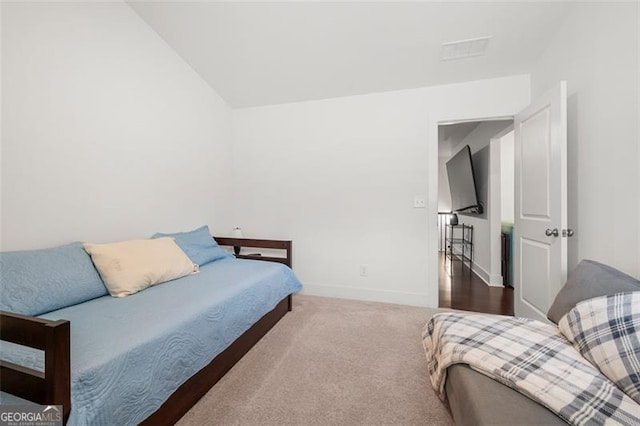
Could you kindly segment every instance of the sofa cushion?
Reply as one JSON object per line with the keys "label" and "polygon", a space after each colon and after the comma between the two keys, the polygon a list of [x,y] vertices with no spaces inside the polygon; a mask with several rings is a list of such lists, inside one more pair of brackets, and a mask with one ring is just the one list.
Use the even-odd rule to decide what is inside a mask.
{"label": "sofa cushion", "polygon": [[612,267],[590,260],[583,260],[578,265],[569,275],[568,279],[557,295],[547,314],[547,318],[551,321],[557,324],[563,316],[569,312],[576,304],[582,301],[601,296],[610,295],[622,292],[636,291],[640,291],[640,281]]}
{"label": "sofa cushion", "polygon": [[0,253],[0,309],[12,312],[34,316],[77,304],[106,295],[107,290],[80,242],[53,248],[25,251],[17,251]]}
{"label": "sofa cushion", "polygon": [[85,243],[83,248],[89,253],[105,284],[110,294],[115,297],[124,297],[138,292],[150,286],[182,277],[197,271],[198,266],[193,263],[171,238],[167,237],[151,240],[132,240],[107,244],[97,244]]}
{"label": "sofa cushion", "polygon": [[164,233],[157,233],[152,236],[152,239],[164,237],[173,237],[176,243],[187,255],[193,262],[201,266],[213,261],[225,258],[233,257],[232,253],[227,252],[220,247],[211,235],[207,225],[206,225],[192,231],[166,234]]}
{"label": "sofa cushion", "polygon": [[568,425],[562,419],[542,405],[517,391],[473,369],[465,364],[454,364],[447,369],[447,377],[445,388],[452,415],[456,425],[500,425],[537,426]]}
{"label": "sofa cushion", "polygon": [[640,404],[640,292],[630,292],[599,297],[578,303],[571,311],[560,320],[559,329],[582,355],[599,369],[608,378],[630,397]]}

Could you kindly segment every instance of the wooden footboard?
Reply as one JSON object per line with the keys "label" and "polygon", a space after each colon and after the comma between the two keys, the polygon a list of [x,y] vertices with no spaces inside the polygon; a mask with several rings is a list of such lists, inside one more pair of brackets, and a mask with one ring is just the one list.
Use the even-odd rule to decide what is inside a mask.
{"label": "wooden footboard", "polygon": [[[194,405],[284,316],[287,312],[292,310],[292,293],[279,302],[273,310],[266,314],[250,328],[238,338],[226,349],[212,360],[209,364],[189,379],[170,396],[157,411],[140,424],[145,425],[161,425],[174,424]],[[216,242],[223,246],[237,246],[255,248],[280,249],[285,251],[285,257],[278,257],[247,255],[236,255],[237,258],[283,263],[291,268],[292,264],[292,241],[237,238],[215,237]]]}
{"label": "wooden footboard", "polygon": [[[42,372],[0,360],[1,376],[0,386],[2,391],[39,404],[48,405],[62,405],[65,425],[71,411],[70,379],[70,322],[65,320],[52,321],[0,311],[0,333],[2,340],[42,350],[45,352],[45,372]],[[175,423],[253,347],[292,307],[292,295],[290,294],[279,302],[274,309],[266,314],[221,353],[209,364],[189,379],[172,394],[159,409],[142,423],[146,425],[163,425]]]}
{"label": "wooden footboard", "polygon": [[64,422],[68,419],[71,407],[70,390],[70,321],[60,320],[53,321],[11,313],[4,311],[0,311],[0,335],[2,340],[45,351],[45,361],[44,372],[25,367],[6,361],[0,360],[0,373],[2,377],[0,387],[2,391],[42,405],[62,405]]}
{"label": "wooden footboard", "polygon": [[141,425],[161,425],[174,424],[232,368],[290,309],[292,297],[291,294],[280,301],[273,310],[266,314],[257,322],[237,339],[226,349],[212,360],[213,361],[189,379],[172,394],[159,409],[144,421]]}

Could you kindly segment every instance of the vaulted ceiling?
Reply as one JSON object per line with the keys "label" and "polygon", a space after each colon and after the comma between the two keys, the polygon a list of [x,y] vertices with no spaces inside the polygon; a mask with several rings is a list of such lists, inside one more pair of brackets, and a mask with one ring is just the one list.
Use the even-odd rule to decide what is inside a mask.
{"label": "vaulted ceiling", "polygon": [[[572,6],[570,2],[532,3],[510,2],[285,2],[199,2],[141,1],[129,0],[131,7],[233,107],[246,107],[412,88],[528,73],[535,60],[553,40],[553,36]],[[442,43],[491,36],[485,55],[441,62]]]}

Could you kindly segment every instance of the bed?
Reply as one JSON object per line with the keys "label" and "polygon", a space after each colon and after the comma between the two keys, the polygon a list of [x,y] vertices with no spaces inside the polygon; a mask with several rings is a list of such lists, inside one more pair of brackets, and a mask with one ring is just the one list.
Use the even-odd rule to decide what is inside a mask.
{"label": "bed", "polygon": [[[68,424],[165,424],[175,422],[201,397],[270,329],[292,308],[292,294],[301,290],[301,285],[291,270],[291,241],[233,239],[219,238],[219,244],[284,249],[287,255],[283,258],[241,259],[225,259],[202,266],[199,273],[159,285],[123,299],[106,296],[61,309],[34,318],[2,312],[1,330],[3,342],[2,391],[42,404],[59,404],[72,409],[66,413]],[[16,347],[13,343],[32,347]]]}

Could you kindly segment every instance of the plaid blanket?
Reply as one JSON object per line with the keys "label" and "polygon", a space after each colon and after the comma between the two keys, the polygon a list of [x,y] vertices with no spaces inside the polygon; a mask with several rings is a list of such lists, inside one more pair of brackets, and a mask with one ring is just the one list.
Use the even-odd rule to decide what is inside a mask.
{"label": "plaid blanket", "polygon": [[434,316],[426,325],[423,334],[423,341],[432,385],[442,400],[447,400],[444,389],[447,367],[457,363],[467,364],[472,368],[516,390],[551,410],[572,425],[603,425],[607,424],[640,425],[640,405],[636,403],[605,377],[571,345],[555,326],[528,319],[469,313],[442,313]]}
{"label": "plaid blanket", "polygon": [[640,292],[628,292],[598,297],[579,303],[560,320],[558,327],[562,333],[582,355],[636,402],[640,404]]}

